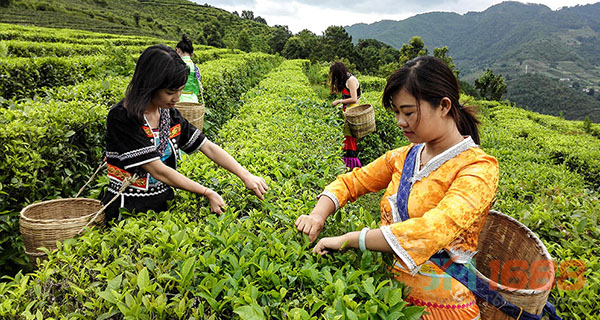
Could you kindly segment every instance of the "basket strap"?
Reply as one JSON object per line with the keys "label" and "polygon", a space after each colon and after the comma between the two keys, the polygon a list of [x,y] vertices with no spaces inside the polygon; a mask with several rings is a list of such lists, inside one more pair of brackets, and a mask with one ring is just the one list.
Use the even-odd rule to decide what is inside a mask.
{"label": "basket strap", "polygon": [[116,200],[127,187],[137,180],[138,176],[139,175],[135,174],[134,175],[126,179],[121,187],[112,199],[98,211],[86,225],[82,227],[80,231],[76,234],[79,234],[96,219],[99,215],[101,213],[111,204]]}
{"label": "basket strap", "polygon": [[[475,295],[489,303],[514,319],[522,320],[540,320],[545,311],[549,313],[551,320],[562,320],[556,313],[554,306],[547,302],[542,314],[538,315],[530,313],[506,300],[496,291],[491,289],[489,284],[475,274],[472,270],[460,263],[454,263],[454,261],[445,250],[441,250],[430,258],[431,261],[456,280],[472,291]],[[476,286],[473,289],[473,280]]]}
{"label": "basket strap", "polygon": [[203,92],[203,86],[201,81],[198,81],[200,90],[201,97],[202,101],[202,105],[206,106],[205,105],[205,102]]}
{"label": "basket strap", "polygon": [[106,166],[107,164],[106,160],[105,162],[104,160],[103,163],[97,168],[93,174],[85,184],[81,188],[76,195],[75,198],[78,198],[83,191],[91,182],[96,177],[100,170]]}

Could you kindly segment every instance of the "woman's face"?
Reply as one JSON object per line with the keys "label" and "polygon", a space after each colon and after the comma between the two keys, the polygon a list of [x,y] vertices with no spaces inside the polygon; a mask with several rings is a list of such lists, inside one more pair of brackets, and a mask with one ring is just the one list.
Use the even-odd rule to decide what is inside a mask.
{"label": "woman's face", "polygon": [[[443,118],[447,113],[439,106],[433,106],[428,102],[423,100],[418,102],[414,96],[409,93],[403,88],[392,96],[393,110],[398,126],[403,129],[404,134],[409,141],[413,143],[425,143],[433,141],[442,137],[447,126],[447,121]],[[420,105],[420,110],[417,106]]]}
{"label": "woman's face", "polygon": [[154,93],[150,103],[155,106],[162,108],[169,108],[174,107],[177,102],[179,102],[180,96],[184,87],[183,85],[179,88],[167,89],[159,89]]}

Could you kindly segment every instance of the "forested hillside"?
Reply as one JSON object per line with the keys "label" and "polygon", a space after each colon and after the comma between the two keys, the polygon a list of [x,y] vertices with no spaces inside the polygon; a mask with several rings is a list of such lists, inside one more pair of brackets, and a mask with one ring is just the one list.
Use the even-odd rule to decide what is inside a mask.
{"label": "forested hillside", "polygon": [[194,43],[222,47],[237,47],[240,36],[245,33],[249,45],[248,50],[269,52],[269,41],[274,29],[263,23],[244,18],[221,9],[184,0],[73,0],[59,1],[55,0],[45,1],[30,0],[26,1],[9,0],[4,2],[5,6],[0,6],[0,22],[15,24],[35,25],[43,27],[66,28],[127,35],[141,35],[158,37],[163,39],[178,40],[183,33],[189,34]]}
{"label": "forested hillside", "polygon": [[[401,21],[382,21],[371,24],[356,24],[345,28],[355,41],[365,38],[373,38],[399,48],[414,36],[420,36],[431,51],[435,47],[448,46],[452,57],[459,70],[462,79],[470,82],[479,77],[488,68],[508,79],[515,79],[526,73],[536,73],[556,80],[563,79],[565,84],[574,87],[579,91],[577,100],[582,100],[591,88],[595,92],[594,97],[600,99],[600,3],[566,8],[554,11],[543,5],[507,1],[491,7],[482,12],[470,12],[463,15],[439,12],[421,14]],[[590,105],[580,105],[566,101],[565,105],[552,107],[546,111],[537,104],[535,110],[543,113],[554,114],[561,107],[565,114],[571,109],[582,109],[581,113],[597,119],[596,109],[600,107],[600,102],[590,100]],[[522,98],[511,95],[516,91],[525,91],[534,99],[544,99],[535,92],[542,84],[530,84],[525,87],[510,89],[506,96],[509,100]]]}
{"label": "forested hillside", "polygon": [[589,118],[592,122],[600,123],[600,100],[595,97],[595,94],[582,94],[580,89],[573,88],[563,81],[545,76],[540,74],[528,73],[507,81],[507,86],[508,90],[506,96],[518,106],[537,112],[556,116],[560,116],[571,120]]}

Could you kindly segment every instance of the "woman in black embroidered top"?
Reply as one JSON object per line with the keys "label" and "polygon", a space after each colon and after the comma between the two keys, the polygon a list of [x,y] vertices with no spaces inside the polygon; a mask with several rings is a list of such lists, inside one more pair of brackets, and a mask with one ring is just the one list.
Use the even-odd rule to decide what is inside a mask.
{"label": "woman in black embroidered top", "polygon": [[108,165],[109,188],[102,201],[104,205],[111,200],[121,187],[125,179],[137,173],[139,177],[133,184],[125,189],[119,199],[111,204],[105,211],[108,220],[119,217],[119,208],[125,208],[131,211],[139,212],[168,210],[168,201],[175,199],[172,187],[203,195],[209,199],[211,212],[222,213],[225,203],[221,196],[214,191],[193,181],[175,170],[180,150],[189,153],[199,150],[216,163],[236,175],[261,199],[268,188],[264,179],[251,174],[223,149],[210,141],[196,128],[186,120],[174,106],[178,101],[187,80],[189,72],[187,65],[173,49],[165,45],[156,45],[146,49],[139,58],[133,77],[127,89],[125,98],[110,109],[107,118],[106,147],[106,157]]}

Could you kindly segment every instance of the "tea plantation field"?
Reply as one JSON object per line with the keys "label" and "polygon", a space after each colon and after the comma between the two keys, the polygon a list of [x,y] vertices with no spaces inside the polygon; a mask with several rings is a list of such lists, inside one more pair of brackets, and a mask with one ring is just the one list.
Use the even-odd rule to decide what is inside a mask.
{"label": "tea plantation field", "polygon": [[[148,45],[165,42],[158,39],[17,26],[1,24],[0,37],[0,235],[0,319],[419,319],[423,309],[405,304],[406,289],[388,274],[391,256],[379,253],[351,251],[326,257],[313,256],[307,238],[296,231],[293,223],[298,215],[310,213],[322,188],[345,170],[341,157],[342,132],[340,115],[329,105],[330,97],[322,91],[328,67],[303,60],[285,60],[277,56],[198,46],[195,59],[202,73],[207,112],[203,131],[251,172],[264,177],[270,188],[262,202],[244,188],[243,182],[199,153],[185,155],[179,171],[219,192],[228,204],[225,215],[211,215],[206,199],[178,190],[176,203],[169,212],[138,214],[104,228],[91,228],[78,238],[66,240],[34,269],[25,254],[18,226],[19,211],[26,205],[48,199],[73,197],[101,161],[105,118],[109,107],[122,98],[137,57]],[[480,106],[482,148],[499,159],[501,177],[494,208],[518,219],[539,235],[560,267],[580,261],[579,268],[561,268],[550,297],[563,319],[600,319],[600,307],[596,301],[600,292],[599,229],[600,198],[600,126],[542,115],[511,106],[509,102],[476,101],[464,95],[463,102]],[[361,160],[367,162],[391,148],[407,145],[391,116],[382,109],[380,95],[386,79],[358,76],[364,91],[363,101],[375,106],[378,131],[361,140]],[[323,234],[327,236],[379,225],[379,198],[375,194],[348,205],[330,218]],[[94,198],[108,179],[100,176],[84,196]]]}

